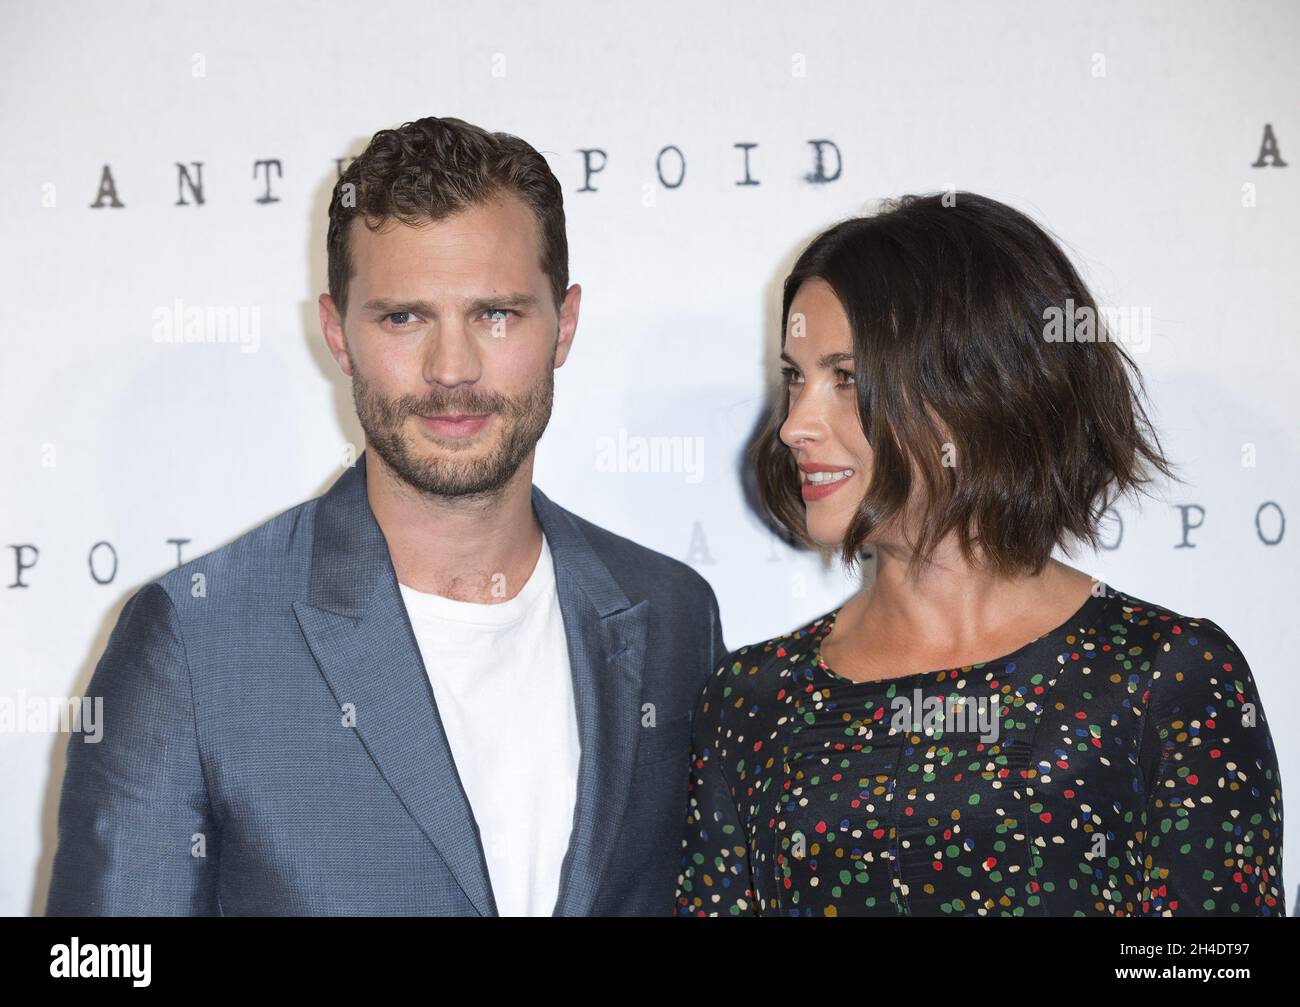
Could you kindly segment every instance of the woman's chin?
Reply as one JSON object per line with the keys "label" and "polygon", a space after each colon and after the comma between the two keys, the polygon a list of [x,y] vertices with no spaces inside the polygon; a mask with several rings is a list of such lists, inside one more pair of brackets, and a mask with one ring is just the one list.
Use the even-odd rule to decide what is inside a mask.
{"label": "woman's chin", "polygon": [[808,521],[807,528],[809,536],[820,548],[830,550],[839,551],[843,546],[848,527],[847,522],[834,523],[826,522]]}

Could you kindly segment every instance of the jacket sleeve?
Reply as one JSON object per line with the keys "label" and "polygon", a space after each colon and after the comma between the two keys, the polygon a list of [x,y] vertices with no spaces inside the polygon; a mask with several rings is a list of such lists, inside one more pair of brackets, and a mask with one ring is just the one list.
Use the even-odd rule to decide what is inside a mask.
{"label": "jacket sleeve", "polygon": [[711,654],[710,669],[715,670],[722,665],[728,653],[724,640],[718,603],[711,587],[708,594],[710,613],[710,648]]}
{"label": "jacket sleeve", "polygon": [[721,690],[731,664],[725,652],[700,697],[693,723],[686,819],[674,908],[676,916],[756,915],[747,833],[721,765],[727,753],[721,748],[720,707]]}
{"label": "jacket sleeve", "polygon": [[90,682],[86,699],[103,705],[98,739],[86,732],[71,734],[58,814],[58,840],[46,910],[47,916],[219,915],[217,885],[219,842],[200,763],[187,655],[174,605],[163,587],[151,582],[128,599]]}
{"label": "jacket sleeve", "polygon": [[1159,762],[1147,799],[1142,878],[1142,911],[1144,915],[1230,915],[1285,916],[1281,872],[1283,841],[1282,795],[1277,755],[1256,684],[1246,661],[1225,632],[1207,618],[1184,622],[1170,642],[1170,661],[1154,681],[1150,701],[1148,730],[1154,731],[1159,747]]}

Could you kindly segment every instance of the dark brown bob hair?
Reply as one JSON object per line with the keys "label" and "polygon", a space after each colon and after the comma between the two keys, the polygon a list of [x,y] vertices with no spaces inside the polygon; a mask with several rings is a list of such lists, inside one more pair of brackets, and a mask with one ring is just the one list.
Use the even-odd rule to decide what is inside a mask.
{"label": "dark brown bob hair", "polygon": [[[1145,488],[1155,473],[1175,477],[1143,405],[1145,387],[1134,362],[1108,328],[1092,296],[1057,243],[1025,214],[990,198],[962,192],[903,196],[886,202],[876,215],[843,220],[818,235],[802,253],[784,283],[780,339],[784,349],[791,304],[802,283],[818,277],[833,289],[851,325],[858,413],[874,458],[867,489],[842,543],[842,560],[852,568],[873,530],[908,511],[917,517],[913,562],[922,565],[951,533],[969,562],[982,553],[983,565],[1008,576],[1039,573],[1058,544],[1067,552],[1072,541],[1097,547],[1102,516],[1118,496]],[[795,458],[779,436],[789,410],[784,388],[749,453],[764,516],[807,546],[823,548],[808,535]],[[1095,327],[1063,339],[1052,318],[1085,318],[1089,310]]]}

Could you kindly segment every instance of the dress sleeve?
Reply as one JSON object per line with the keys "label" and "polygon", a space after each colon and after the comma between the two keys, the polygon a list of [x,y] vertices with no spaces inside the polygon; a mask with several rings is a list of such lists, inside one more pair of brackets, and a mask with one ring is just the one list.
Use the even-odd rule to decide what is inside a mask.
{"label": "dress sleeve", "polygon": [[1144,915],[1231,915],[1286,916],[1282,884],[1283,810],[1278,760],[1260,696],[1248,664],[1226,633],[1209,619],[1184,620],[1171,627],[1163,669],[1154,677],[1148,710],[1159,749],[1158,767],[1148,793],[1142,871],[1142,911]]}
{"label": "dress sleeve", "polygon": [[674,912],[676,916],[737,916],[756,915],[747,834],[721,763],[727,757],[721,735],[721,695],[731,661],[728,655],[707,682],[698,703],[693,725],[691,758],[687,792],[687,811]]}

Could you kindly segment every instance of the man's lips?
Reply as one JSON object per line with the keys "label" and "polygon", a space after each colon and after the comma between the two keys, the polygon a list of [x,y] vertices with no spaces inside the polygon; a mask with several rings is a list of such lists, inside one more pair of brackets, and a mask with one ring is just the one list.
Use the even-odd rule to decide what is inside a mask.
{"label": "man's lips", "polygon": [[455,414],[449,413],[432,416],[419,415],[419,419],[426,429],[443,436],[460,437],[469,437],[479,432],[491,418],[491,414]]}

